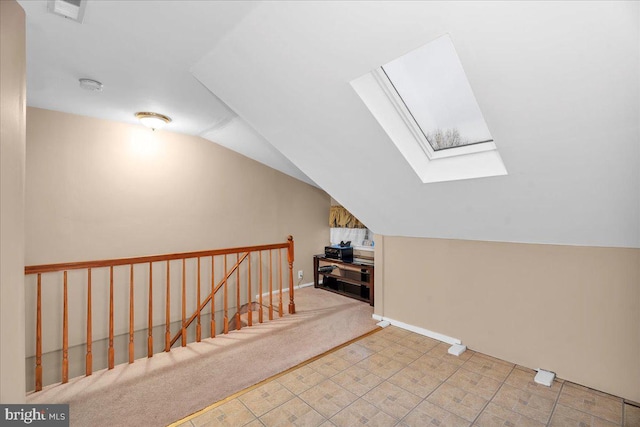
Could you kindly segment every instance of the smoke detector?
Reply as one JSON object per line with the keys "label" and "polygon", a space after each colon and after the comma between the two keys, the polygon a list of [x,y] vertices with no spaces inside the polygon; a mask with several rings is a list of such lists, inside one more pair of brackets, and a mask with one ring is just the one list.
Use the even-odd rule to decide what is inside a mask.
{"label": "smoke detector", "polygon": [[75,21],[82,24],[87,0],[48,0],[48,11],[52,13],[56,14]]}

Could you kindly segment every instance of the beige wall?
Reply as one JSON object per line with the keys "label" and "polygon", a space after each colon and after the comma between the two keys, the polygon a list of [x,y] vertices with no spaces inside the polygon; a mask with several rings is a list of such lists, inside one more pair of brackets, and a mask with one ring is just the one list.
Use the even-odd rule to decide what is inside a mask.
{"label": "beige wall", "polygon": [[0,237],[0,399],[1,403],[23,403],[25,399],[25,383],[23,373],[25,364],[24,317],[24,289],[23,285],[24,263],[24,194],[25,148],[26,64],[25,45],[25,15],[21,7],[13,0],[1,0],[0,5]]}
{"label": "beige wall", "polygon": [[[323,191],[201,138],[162,131],[153,132],[143,127],[34,108],[27,108],[26,229],[26,265],[167,253],[284,242],[290,233],[295,239],[294,283],[312,281],[312,255],[320,252],[329,239],[328,215],[330,197]],[[43,298],[48,303],[43,314],[45,329],[44,352],[60,348],[61,289],[59,276],[47,280]],[[70,313],[70,346],[84,341],[85,291],[84,278],[70,273]],[[93,292],[94,339],[103,338],[107,332],[107,289],[96,284]],[[136,329],[146,328],[146,266],[136,269]],[[164,279],[163,266],[157,265],[154,271],[154,324],[164,323]],[[116,286],[116,333],[127,332],[127,286]],[[32,335],[35,323],[33,311],[35,296],[33,283],[27,283],[27,334]],[[172,319],[177,320],[180,316],[179,290],[172,298]],[[180,278],[179,264],[172,267],[172,283],[179,288]],[[188,309],[195,309],[195,291],[188,290]],[[118,271],[116,281],[127,283],[127,271]],[[27,356],[34,353],[33,339],[27,339]],[[297,280],[297,270],[304,270],[304,280]],[[104,279],[107,273],[97,273],[93,280]],[[195,262],[187,266],[193,279]],[[218,261],[217,274],[222,274],[221,260]]]}
{"label": "beige wall", "polygon": [[27,108],[27,242],[26,263],[33,264],[186,251],[285,241],[288,234],[293,234],[296,244],[296,267],[310,273],[312,257],[328,240],[328,223],[329,196],[323,191],[201,138],[162,131],[152,132],[144,127],[33,108]]}
{"label": "beige wall", "polygon": [[640,249],[629,249],[543,245],[394,237],[376,238],[376,271],[382,278],[376,284],[376,314],[460,339],[471,349],[532,368],[542,368],[556,372],[559,377],[636,401],[640,401]]}

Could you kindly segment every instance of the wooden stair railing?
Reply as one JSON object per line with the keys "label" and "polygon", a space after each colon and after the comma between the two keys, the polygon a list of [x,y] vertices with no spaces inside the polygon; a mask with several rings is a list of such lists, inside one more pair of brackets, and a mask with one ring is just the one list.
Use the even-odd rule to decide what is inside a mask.
{"label": "wooden stair railing", "polygon": [[[135,282],[134,265],[149,264],[148,288],[147,357],[153,357],[153,264],[166,262],[165,322],[163,351],[168,352],[180,338],[182,347],[187,345],[187,329],[196,320],[195,341],[199,342],[202,338],[202,313],[210,303],[211,316],[210,320],[211,338],[216,337],[216,294],[222,290],[223,320],[223,333],[229,333],[229,304],[230,282],[235,273],[235,307],[237,312],[232,316],[237,329],[241,329],[240,310],[242,302],[240,267],[246,263],[246,280],[247,304],[257,303],[259,309],[257,322],[263,323],[263,251],[269,251],[268,272],[269,320],[273,320],[274,302],[273,275],[278,274],[278,315],[283,317],[283,268],[281,251],[286,249],[289,274],[289,314],[295,314],[293,279],[294,241],[291,235],[286,242],[273,244],[162,255],[29,266],[25,267],[25,276],[37,275],[36,305],[35,391],[41,391],[43,386],[42,345],[42,290],[43,274],[63,271],[62,352],[62,364],[61,383],[69,381],[69,325],[68,270],[87,270],[86,288],[87,292],[85,376],[93,375],[93,364],[92,273],[97,269],[108,268],[108,306],[108,369],[113,369],[115,364],[114,329],[114,314],[116,310],[114,296],[114,267],[129,265],[128,290],[129,305],[128,350],[128,363],[134,363],[134,314],[135,310],[134,297]],[[182,260],[181,289],[181,325],[176,334],[171,338],[171,270],[170,265],[173,260]],[[187,295],[186,264],[187,259],[195,259],[197,264],[195,287],[197,301],[195,310],[187,319],[186,306]],[[211,258],[211,282],[209,294],[201,300],[201,258]],[[253,301],[252,295],[255,291],[252,285],[252,253],[257,253],[258,270],[258,301]],[[224,273],[219,281],[215,282],[215,265],[217,256],[223,256]],[[278,253],[277,271],[273,271],[273,260],[272,253],[275,249]],[[227,268],[228,256],[233,254],[237,256],[231,268]],[[252,326],[254,318],[249,310],[246,326]]]}

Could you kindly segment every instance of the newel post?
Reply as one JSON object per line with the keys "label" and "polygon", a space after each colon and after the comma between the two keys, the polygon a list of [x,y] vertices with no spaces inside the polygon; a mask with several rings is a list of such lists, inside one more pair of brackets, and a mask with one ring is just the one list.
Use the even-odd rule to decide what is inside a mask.
{"label": "newel post", "polygon": [[294,292],[293,277],[294,248],[293,236],[289,235],[288,238],[288,247],[287,254],[288,252],[289,275],[289,293],[290,297],[289,308],[289,314],[295,314]]}

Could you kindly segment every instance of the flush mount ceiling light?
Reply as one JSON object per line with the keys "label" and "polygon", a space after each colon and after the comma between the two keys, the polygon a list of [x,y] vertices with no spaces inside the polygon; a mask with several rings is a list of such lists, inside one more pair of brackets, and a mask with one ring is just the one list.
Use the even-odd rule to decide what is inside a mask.
{"label": "flush mount ceiling light", "polygon": [[80,87],[84,89],[89,91],[102,92],[103,88],[103,84],[100,82],[92,79],[84,78],[80,78],[79,81]]}
{"label": "flush mount ceiling light", "polygon": [[157,113],[151,112],[139,112],[135,114],[136,118],[140,120],[141,123],[147,127],[151,128],[153,130],[160,129],[172,121],[168,116]]}

